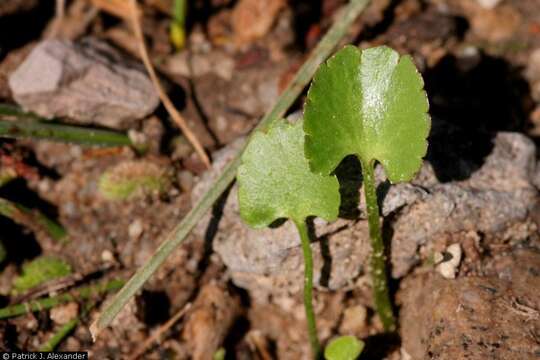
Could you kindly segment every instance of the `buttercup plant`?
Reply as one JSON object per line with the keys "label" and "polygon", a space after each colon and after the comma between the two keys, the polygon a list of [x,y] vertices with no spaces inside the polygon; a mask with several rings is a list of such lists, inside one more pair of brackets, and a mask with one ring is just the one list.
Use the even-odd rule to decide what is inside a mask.
{"label": "buttercup plant", "polygon": [[346,46],[318,69],[309,90],[304,110],[305,152],[312,171],[325,175],[332,174],[343,158],[349,155],[355,155],[361,163],[372,251],[371,268],[375,307],[386,331],[392,331],[396,328],[387,284],[384,246],[379,221],[379,209],[375,187],[374,168],[376,162],[381,163],[389,180],[393,183],[411,180],[420,167],[427,150],[427,137],[430,127],[427,96],[423,88],[424,83],[410,56],[400,57],[398,53],[385,46],[372,48],[362,51],[353,46]]}
{"label": "buttercup plant", "polygon": [[[375,307],[386,331],[395,331],[395,322],[387,284],[384,246],[379,221],[379,214],[374,175],[375,161],[382,164],[391,183],[410,180],[419,169],[426,152],[430,122],[427,97],[423,89],[423,81],[409,56],[400,57],[396,51],[384,46],[361,51],[353,46],[346,46],[318,69],[309,90],[304,112],[303,131],[301,122],[291,125],[282,120],[274,122],[266,134],[258,133],[253,136],[244,153],[238,173],[240,214],[246,223],[256,228],[264,227],[281,218],[290,218],[298,228],[304,257],[304,302],[310,342],[315,359],[321,355],[312,303],[313,263],[306,218],[310,216],[318,216],[328,221],[337,219],[340,200],[338,180],[332,172],[347,155],[356,155],[361,163],[372,247],[371,266]],[[324,355],[333,359],[353,359],[361,352],[363,346],[353,338],[343,337],[332,342]]]}

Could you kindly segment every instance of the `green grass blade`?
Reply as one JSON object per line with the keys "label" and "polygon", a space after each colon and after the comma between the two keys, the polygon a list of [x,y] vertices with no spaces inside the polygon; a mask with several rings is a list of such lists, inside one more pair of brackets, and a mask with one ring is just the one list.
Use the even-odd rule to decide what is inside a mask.
{"label": "green grass blade", "polygon": [[[109,325],[120,311],[171,253],[186,237],[191,230],[204,215],[234,179],[239,165],[243,148],[224,170],[213,186],[201,199],[186,216],[168,235],[153,255],[132,277],[104,310],[95,322],[90,327],[94,339],[101,330]],[[351,0],[348,5],[343,8],[340,16],[322,39],[281,95],[275,105],[267,112],[253,132],[265,129],[268,124],[284,115],[288,108],[293,104],[310,80],[320,64],[326,59],[344,36],[352,23],[358,17],[368,4],[370,0]]]}
{"label": "green grass blade", "polygon": [[31,312],[35,312],[50,309],[58,305],[72,301],[77,301],[89,299],[93,296],[115,291],[124,285],[123,281],[118,279],[114,279],[106,282],[90,286],[82,287],[76,289],[70,293],[65,293],[57,296],[40,299],[10,306],[0,309],[0,319],[2,319],[17,316]]}
{"label": "green grass blade", "polygon": [[41,230],[43,230],[53,239],[60,242],[66,242],[67,238],[67,232],[61,225],[49,218],[38,210],[34,210],[27,208],[24,206],[8,200],[0,198],[0,214],[8,218],[21,225],[35,228],[35,224]]}
{"label": "green grass blade", "polygon": [[32,118],[36,119],[40,118],[36,115],[32,113],[28,112],[26,112],[19,107],[15,105],[10,104],[0,103],[0,115],[11,116],[21,118]]}
{"label": "green grass blade", "polygon": [[0,138],[31,138],[83,145],[107,147],[122,146],[132,146],[134,145],[126,134],[114,131],[108,130],[62,124],[29,118],[20,118],[14,121],[6,120],[0,120]]}
{"label": "green grass blade", "polygon": [[40,347],[39,351],[44,352],[50,352],[54,351],[59,344],[75,329],[81,318],[77,317],[64,324],[44,345]]}
{"label": "green grass blade", "polygon": [[72,333],[80,322],[82,317],[86,316],[90,310],[94,307],[95,303],[91,302],[87,302],[84,306],[80,314],[62,326],[60,328],[55,334],[40,347],[39,351],[44,352],[50,352],[54,351],[65,338],[71,333]]}

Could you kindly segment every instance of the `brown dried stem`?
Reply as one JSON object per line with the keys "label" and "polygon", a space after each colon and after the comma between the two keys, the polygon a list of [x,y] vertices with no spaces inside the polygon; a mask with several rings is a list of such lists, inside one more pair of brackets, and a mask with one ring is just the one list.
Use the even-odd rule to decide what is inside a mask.
{"label": "brown dried stem", "polygon": [[162,102],[167,111],[177,125],[182,131],[199,156],[203,163],[209,168],[210,166],[210,160],[200,142],[190,129],[185,120],[175,107],[163,88],[153,66],[148,54],[143,35],[137,8],[137,0],[130,0],[131,9],[130,12],[133,29],[138,43],[141,56],[143,62],[157,91]]}

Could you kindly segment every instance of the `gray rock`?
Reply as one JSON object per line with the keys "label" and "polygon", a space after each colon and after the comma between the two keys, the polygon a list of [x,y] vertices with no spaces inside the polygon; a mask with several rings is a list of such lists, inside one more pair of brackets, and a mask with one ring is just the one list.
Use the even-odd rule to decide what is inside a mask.
{"label": "gray rock", "polygon": [[16,101],[24,108],[47,118],[66,117],[68,121],[81,124],[93,123],[113,128],[127,128],[133,120],[139,119],[153,112],[159,103],[159,98],[150,80],[140,67],[124,58],[120,54],[107,44],[88,37],[79,43],[60,40],[46,40],[37,45],[26,59],[9,78],[9,85]]}
{"label": "gray rock", "polygon": [[[421,171],[412,183],[391,186],[383,199],[384,231],[387,237],[391,237],[392,277],[401,278],[436,249],[443,250],[446,237],[458,235],[452,242],[460,242],[459,234],[477,232],[482,234],[484,243],[495,242],[517,243],[538,236],[536,225],[527,217],[538,199],[538,191],[532,183],[535,172],[535,146],[529,139],[517,133],[499,133],[495,139],[493,152],[485,159],[484,165],[465,181],[439,184],[429,163],[425,163]],[[239,217],[236,190],[233,186],[213,241],[213,247],[228,267],[233,281],[239,286],[246,288],[256,300],[264,302],[270,297],[288,296],[301,290],[303,274],[302,259],[298,236],[293,225],[289,221],[274,229],[254,230],[246,226]],[[367,221],[365,219],[364,202],[361,198],[360,217],[354,221],[342,219],[330,224],[316,218],[314,226],[317,239],[312,245],[314,256],[315,282],[319,287],[331,289],[349,288],[363,274],[367,272],[367,262],[370,250]],[[216,156],[213,170],[203,176],[193,191],[193,200],[197,201],[204,191],[210,187],[215,177],[236,152],[242,142],[238,141],[223,150]],[[209,219],[198,226],[196,233],[200,236],[204,236]],[[379,181],[383,181],[383,169],[378,167],[376,174]]]}

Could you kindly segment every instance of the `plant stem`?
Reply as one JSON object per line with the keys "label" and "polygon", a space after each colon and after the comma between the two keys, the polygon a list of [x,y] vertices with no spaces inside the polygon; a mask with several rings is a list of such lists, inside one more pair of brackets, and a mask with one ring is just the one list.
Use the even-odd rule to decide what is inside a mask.
{"label": "plant stem", "polygon": [[115,279],[105,283],[101,283],[96,285],[78,288],[72,293],[65,293],[57,296],[45,298],[19,304],[13,305],[0,309],[0,319],[12,317],[24,314],[31,312],[35,312],[49,309],[61,304],[72,301],[77,301],[83,299],[88,299],[95,295],[114,291],[122,287],[124,283],[122,280]]}
{"label": "plant stem", "polygon": [[80,319],[79,317],[75,317],[75,318],[71,320],[67,323],[62,326],[48,341],[40,347],[39,351],[44,352],[52,352],[69,333],[74,330],[78,323],[79,323]]}
{"label": "plant stem", "polygon": [[173,9],[173,21],[183,28],[185,25],[186,16],[187,10],[187,4],[186,0],[174,0]]}
{"label": "plant stem", "polygon": [[17,174],[11,169],[0,169],[0,187],[4,186],[5,185],[16,178],[17,176]]}
{"label": "plant stem", "polygon": [[11,116],[19,118],[25,118],[40,119],[38,118],[40,117],[35,114],[30,112],[26,112],[19,107],[15,105],[3,103],[0,103],[0,115]]}
{"label": "plant stem", "polygon": [[368,221],[372,250],[371,259],[371,273],[375,307],[384,327],[385,331],[395,331],[395,319],[394,319],[387,281],[386,268],[386,259],[383,239],[380,226],[379,215],[379,209],[376,191],[374,173],[374,162],[361,161],[367,209]]}
{"label": "plant stem", "polygon": [[309,235],[305,219],[301,221],[294,221],[300,236],[304,262],[304,303],[309,339],[314,359],[318,359],[322,355],[317,333],[316,321],[312,302],[313,276],[313,260]]}
{"label": "plant stem", "polygon": [[[245,145],[226,167],[207,193],[202,196],[200,200],[182,220],[168,235],[152,256],[132,277],[104,310],[90,328],[92,334],[95,338],[100,330],[108,326],[120,311],[177,246],[187,237],[191,230],[212,206],[215,202],[228,187],[235,177]],[[294,102],[309,82],[320,64],[329,56],[337,44],[346,34],[349,27],[369,3],[369,0],[351,0],[348,5],[343,8],[340,16],[310,55],[274,105],[265,115],[252,133],[265,129],[269,123],[283,116],[287,110]]]}
{"label": "plant stem", "polygon": [[32,138],[84,145],[103,146],[132,146],[134,145],[127,135],[114,131],[77,126],[67,125],[28,118],[20,118],[15,121],[0,120],[0,138]]}
{"label": "plant stem", "polygon": [[24,206],[2,198],[0,198],[0,215],[7,217],[18,224],[30,227],[33,231],[40,230],[44,230],[53,240],[61,242],[67,242],[67,232],[61,225],[49,218],[38,210],[34,210],[27,208]]}
{"label": "plant stem", "polygon": [[93,303],[86,303],[83,309],[80,314],[65,324],[44,344],[40,347],[39,352],[50,352],[54,351],[59,344],[73,331],[81,320],[82,317],[86,316],[91,309],[95,304]]}

